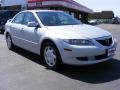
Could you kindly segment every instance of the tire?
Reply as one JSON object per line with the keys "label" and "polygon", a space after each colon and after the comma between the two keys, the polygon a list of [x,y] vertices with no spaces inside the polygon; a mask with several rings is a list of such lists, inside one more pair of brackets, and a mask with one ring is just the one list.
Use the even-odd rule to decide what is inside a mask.
{"label": "tire", "polygon": [[62,64],[62,60],[59,52],[56,46],[56,45],[51,42],[48,42],[44,43],[42,50],[42,57],[46,66],[50,69],[55,70],[59,68],[60,68],[60,67]]}
{"label": "tire", "polygon": [[9,50],[13,50],[14,48],[14,47],[11,36],[8,34],[6,36],[6,40],[7,46]]}

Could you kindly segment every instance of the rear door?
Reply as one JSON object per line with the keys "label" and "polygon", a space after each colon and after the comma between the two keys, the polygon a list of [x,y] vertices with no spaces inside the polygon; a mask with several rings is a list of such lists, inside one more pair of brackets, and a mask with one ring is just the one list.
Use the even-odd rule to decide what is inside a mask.
{"label": "rear door", "polygon": [[26,13],[23,12],[21,13],[19,13],[13,20],[11,25],[10,26],[11,33],[13,41],[14,44],[18,46],[23,48],[24,45],[23,40],[24,40],[23,37],[23,31],[24,25],[22,23],[24,18],[24,14]]}

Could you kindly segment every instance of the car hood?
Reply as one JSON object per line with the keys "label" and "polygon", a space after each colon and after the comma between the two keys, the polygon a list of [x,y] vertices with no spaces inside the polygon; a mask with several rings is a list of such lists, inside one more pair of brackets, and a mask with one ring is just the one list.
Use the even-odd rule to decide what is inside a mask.
{"label": "car hood", "polygon": [[52,35],[63,39],[85,39],[86,38],[91,39],[101,37],[108,36],[112,35],[110,33],[104,30],[94,26],[82,24],[80,25],[72,25],[58,26],[52,26],[48,27],[48,31],[52,33]]}

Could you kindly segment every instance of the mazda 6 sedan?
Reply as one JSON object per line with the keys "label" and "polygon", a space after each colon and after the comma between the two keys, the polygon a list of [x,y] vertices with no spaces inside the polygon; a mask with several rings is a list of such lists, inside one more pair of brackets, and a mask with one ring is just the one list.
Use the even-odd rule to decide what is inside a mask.
{"label": "mazda 6 sedan", "polygon": [[5,34],[7,45],[10,50],[14,48],[16,46],[24,49],[37,54],[41,56],[43,59],[48,68],[54,69],[58,67],[62,64],[77,65],[90,65],[95,64],[109,60],[114,56],[116,48],[116,41],[114,37],[108,32],[104,30],[94,26],[84,24],[77,20],[71,16],[61,11],[47,10],[28,10],[20,12],[16,15],[15,15],[13,19],[7,21],[5,28]]}

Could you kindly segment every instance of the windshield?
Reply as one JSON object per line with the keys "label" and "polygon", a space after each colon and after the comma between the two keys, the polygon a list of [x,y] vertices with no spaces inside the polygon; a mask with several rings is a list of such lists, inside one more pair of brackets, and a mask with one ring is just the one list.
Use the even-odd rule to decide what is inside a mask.
{"label": "windshield", "polygon": [[43,24],[43,25],[48,26],[54,26],[67,25],[77,25],[81,23],[81,22],[69,15],[63,12],[37,12],[37,14],[39,18]]}

